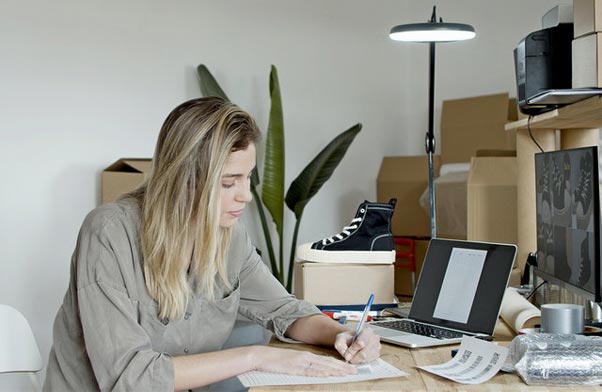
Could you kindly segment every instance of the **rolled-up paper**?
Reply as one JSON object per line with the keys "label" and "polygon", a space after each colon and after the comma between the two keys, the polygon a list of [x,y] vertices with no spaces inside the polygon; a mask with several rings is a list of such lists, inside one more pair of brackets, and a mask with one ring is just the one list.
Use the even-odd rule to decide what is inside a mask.
{"label": "rolled-up paper", "polygon": [[500,315],[503,320],[513,329],[517,332],[524,328],[533,328],[541,323],[541,314],[540,310],[517,292],[515,288],[508,287],[505,292],[502,303]]}

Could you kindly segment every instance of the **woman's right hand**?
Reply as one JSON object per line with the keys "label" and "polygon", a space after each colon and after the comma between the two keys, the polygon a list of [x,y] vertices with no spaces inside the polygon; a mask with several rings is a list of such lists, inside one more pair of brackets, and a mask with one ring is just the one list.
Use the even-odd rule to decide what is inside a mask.
{"label": "woman's right hand", "polygon": [[255,364],[254,369],[260,371],[317,377],[340,376],[344,376],[357,374],[357,370],[355,366],[329,356],[319,355],[306,351],[302,351],[290,349],[284,349],[266,346],[256,346],[256,351],[254,357]]}

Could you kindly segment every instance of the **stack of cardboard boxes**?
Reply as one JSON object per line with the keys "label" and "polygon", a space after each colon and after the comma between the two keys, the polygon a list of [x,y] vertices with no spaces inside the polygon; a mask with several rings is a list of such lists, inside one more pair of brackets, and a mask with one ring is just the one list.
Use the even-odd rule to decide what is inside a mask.
{"label": "stack of cardboard boxes", "polygon": [[573,0],[574,37],[572,44],[572,88],[583,88],[602,87],[602,0]]}
{"label": "stack of cardboard boxes", "polygon": [[[441,154],[434,159],[437,226],[437,237],[497,242],[516,243],[517,216],[516,209],[516,181],[515,134],[504,131],[504,124],[516,120],[518,115],[516,102],[505,93],[444,101],[442,107],[440,146]],[[425,156],[384,157],[377,180],[378,201],[383,201],[395,196],[398,200],[391,230],[395,236],[410,237],[415,240],[416,274],[419,274],[430,236],[430,223],[428,209],[421,206],[419,201],[428,186],[427,160]],[[411,272],[403,268],[395,268],[395,294],[406,296],[412,296]],[[470,163],[470,169],[464,172],[452,171],[439,177],[439,168],[463,163]],[[511,278],[511,284],[519,284],[521,271],[516,267]]]}

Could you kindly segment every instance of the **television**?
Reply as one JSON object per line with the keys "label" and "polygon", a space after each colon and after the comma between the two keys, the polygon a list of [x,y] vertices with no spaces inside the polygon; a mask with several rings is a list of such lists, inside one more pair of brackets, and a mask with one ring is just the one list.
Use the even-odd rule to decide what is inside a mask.
{"label": "television", "polygon": [[597,302],[601,302],[600,227],[600,207],[598,153],[598,147],[584,147],[535,154],[537,251],[536,265],[534,272],[540,278],[564,288],[580,296],[584,299]]}

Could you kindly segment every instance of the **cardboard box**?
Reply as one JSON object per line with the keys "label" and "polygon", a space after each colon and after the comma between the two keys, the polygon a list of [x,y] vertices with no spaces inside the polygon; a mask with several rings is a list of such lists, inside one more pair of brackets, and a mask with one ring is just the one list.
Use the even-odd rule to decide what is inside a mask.
{"label": "cardboard box", "polygon": [[458,171],[456,172],[450,172],[440,176],[434,182],[435,190],[437,229],[437,236],[442,238],[461,239],[466,239],[467,231],[467,187],[468,171]]}
{"label": "cardboard box", "polygon": [[602,31],[602,0],[573,0],[573,12],[574,34],[574,39],[594,32],[598,32]]}
{"label": "cardboard box", "polygon": [[[377,191],[379,201],[387,201],[391,198],[398,198],[392,220],[392,233],[397,236],[416,236],[431,237],[429,213],[420,207],[419,200],[428,185],[428,167],[426,154],[426,156],[384,157],[378,174]],[[435,171],[435,176],[438,176],[439,157],[434,155],[433,160]]]}
{"label": "cardboard box", "polygon": [[577,38],[572,41],[572,88],[581,88],[602,87],[602,48],[600,38],[602,33],[595,33]]}
{"label": "cardboard box", "polygon": [[517,211],[517,165],[515,157],[472,157],[468,180],[467,236],[468,240],[517,244],[517,238],[518,216]]}
{"label": "cardboard box", "polygon": [[[441,156],[434,155],[435,176],[438,177],[440,165],[447,163],[468,163],[477,150],[516,150],[516,133],[504,131],[504,125],[510,121],[514,121],[519,117],[515,99],[510,99],[507,93],[468,98],[444,101],[441,122]],[[379,172],[377,182],[377,200],[384,203],[394,196],[398,199],[391,228],[395,236],[430,237],[430,225],[429,210],[422,208],[419,201],[421,196],[428,187],[428,173],[427,156],[384,157]],[[456,184],[442,184],[436,194],[438,234],[450,235],[454,238],[466,238],[456,229],[448,229],[447,227],[458,227],[455,223],[447,225],[445,215],[452,211],[439,210],[450,204],[445,201],[449,196],[451,187],[463,187]],[[457,221],[456,215],[466,220],[464,213],[457,211],[451,222]],[[438,216],[443,216],[442,221]]]}
{"label": "cardboard box", "polygon": [[[453,167],[451,172],[448,167],[451,165],[442,166],[439,177],[434,180],[434,184],[436,204],[437,230],[437,236],[442,238],[461,239],[466,239],[467,181],[469,164],[452,164],[460,167]],[[426,188],[418,202],[428,217],[430,214],[430,200],[428,187]]]}
{"label": "cardboard box", "polygon": [[454,163],[468,163],[478,149],[516,150],[516,136],[511,132],[506,132],[504,128],[506,123],[517,119],[517,108],[515,99],[510,99],[507,93],[489,95],[444,101],[442,106],[441,123],[441,164]]}
{"label": "cardboard box", "polygon": [[[405,296],[413,296],[414,290],[412,286],[412,280],[410,271],[402,267],[406,262],[402,260],[399,260],[394,263],[395,269],[395,273],[394,286],[396,295]],[[415,279],[415,283],[417,284],[420,273],[429,243],[429,239],[415,239],[415,248],[414,250],[416,266]]]}
{"label": "cardboard box", "polygon": [[140,158],[121,158],[105,169],[102,173],[102,196],[101,200],[103,204],[109,202],[116,200],[119,196],[135,189],[143,182],[151,167],[152,159]]}
{"label": "cardboard box", "polygon": [[375,294],[374,304],[389,304],[394,302],[394,265],[364,264],[343,264],[327,263],[295,262],[294,269],[294,293],[297,298],[306,300],[316,305],[364,305],[371,293]]}

